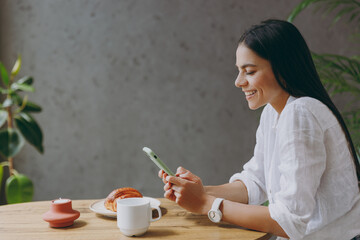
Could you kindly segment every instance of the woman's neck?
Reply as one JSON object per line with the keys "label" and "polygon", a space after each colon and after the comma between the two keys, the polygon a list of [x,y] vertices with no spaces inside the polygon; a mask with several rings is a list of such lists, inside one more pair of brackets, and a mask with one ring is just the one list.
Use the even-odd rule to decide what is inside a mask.
{"label": "woman's neck", "polygon": [[290,94],[284,91],[280,95],[276,97],[276,99],[269,104],[278,112],[279,116],[286,105],[287,102],[290,96]]}

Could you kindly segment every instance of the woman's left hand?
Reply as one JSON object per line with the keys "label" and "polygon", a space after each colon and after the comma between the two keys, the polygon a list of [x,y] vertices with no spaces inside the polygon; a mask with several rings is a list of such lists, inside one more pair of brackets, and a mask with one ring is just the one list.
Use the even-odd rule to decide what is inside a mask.
{"label": "woman's left hand", "polygon": [[166,181],[171,184],[165,194],[165,197],[179,204],[179,205],[187,210],[195,213],[206,214],[210,209],[215,197],[211,196],[206,193],[200,178],[189,171],[179,166],[177,174],[176,173],[177,177],[171,176],[166,176]]}

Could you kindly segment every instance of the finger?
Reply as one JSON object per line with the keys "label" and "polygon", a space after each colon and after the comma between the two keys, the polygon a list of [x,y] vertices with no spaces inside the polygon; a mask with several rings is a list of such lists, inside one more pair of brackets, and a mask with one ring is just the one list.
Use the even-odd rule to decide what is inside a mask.
{"label": "finger", "polygon": [[178,175],[183,174],[187,172],[187,171],[189,171],[184,168],[180,166],[177,168],[176,176],[180,176]]}
{"label": "finger", "polygon": [[173,194],[175,199],[175,202],[178,203],[179,203],[181,196],[181,194],[177,192],[173,192],[175,193]]}
{"label": "finger", "polygon": [[158,175],[159,178],[163,178],[163,175],[164,171],[163,170],[159,170]]}
{"label": "finger", "polygon": [[159,170],[158,175],[161,179],[162,178],[163,183],[165,184],[168,182],[165,180],[167,175],[163,170]]}
{"label": "finger", "polygon": [[172,194],[172,190],[167,190],[169,191],[165,191],[164,196],[165,198],[170,199],[170,197]]}
{"label": "finger", "polygon": [[181,177],[167,176],[166,178],[166,182],[167,181],[175,185],[179,185],[181,186],[188,182],[188,180],[180,178]]}
{"label": "finger", "polygon": [[176,185],[172,185],[171,188],[173,191],[178,193],[182,192],[182,187]]}
{"label": "finger", "polygon": [[176,201],[176,198],[173,192],[173,190],[169,189],[171,190],[169,190],[164,193],[164,197],[172,201]]}
{"label": "finger", "polygon": [[172,184],[168,183],[164,185],[164,191],[168,191],[168,190],[172,189]]}
{"label": "finger", "polygon": [[166,180],[166,179],[168,175],[168,174],[164,172],[163,175],[163,183],[165,183],[165,184],[169,182]]}
{"label": "finger", "polygon": [[190,181],[196,182],[200,182],[201,180],[198,176],[189,171],[188,171],[184,173],[179,175],[179,177]]}

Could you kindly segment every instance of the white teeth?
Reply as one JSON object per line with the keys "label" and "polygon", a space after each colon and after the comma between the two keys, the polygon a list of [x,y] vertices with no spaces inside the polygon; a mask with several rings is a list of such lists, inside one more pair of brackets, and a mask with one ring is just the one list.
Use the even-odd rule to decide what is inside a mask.
{"label": "white teeth", "polygon": [[245,92],[246,97],[247,96],[252,95],[256,93],[256,90],[253,91],[247,92]]}

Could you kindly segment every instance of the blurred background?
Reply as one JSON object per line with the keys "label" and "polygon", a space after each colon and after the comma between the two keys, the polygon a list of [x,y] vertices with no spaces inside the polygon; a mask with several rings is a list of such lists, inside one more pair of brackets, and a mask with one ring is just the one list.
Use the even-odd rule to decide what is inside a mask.
{"label": "blurred background", "polygon": [[[109,0],[105,1],[95,0],[0,0],[0,60],[10,70],[19,53],[22,57],[22,68],[19,75],[30,75],[34,77],[35,92],[29,94],[29,99],[43,107],[43,112],[34,115],[44,133],[44,155],[40,154],[28,143],[14,159],[15,168],[33,181],[35,187],[34,200],[49,200],[61,197],[75,199],[104,198],[116,187],[135,187],[146,196],[163,197],[163,184],[157,176],[158,169],[141,150],[145,146],[152,148],[174,172],[178,166],[183,166],[201,177],[205,185],[226,183],[231,175],[242,170],[242,165],[251,158],[261,109],[255,111],[249,110],[243,93],[233,85],[237,72],[235,65],[235,52],[240,35],[247,28],[269,18],[286,19],[292,10],[301,1],[271,0],[222,1],[214,0]],[[351,56],[356,51],[348,38],[351,24],[341,23],[331,26],[331,20],[315,13],[309,8],[298,16],[294,22],[305,38],[311,50],[320,53],[325,52]],[[343,100],[340,96],[334,101],[341,109]]]}

